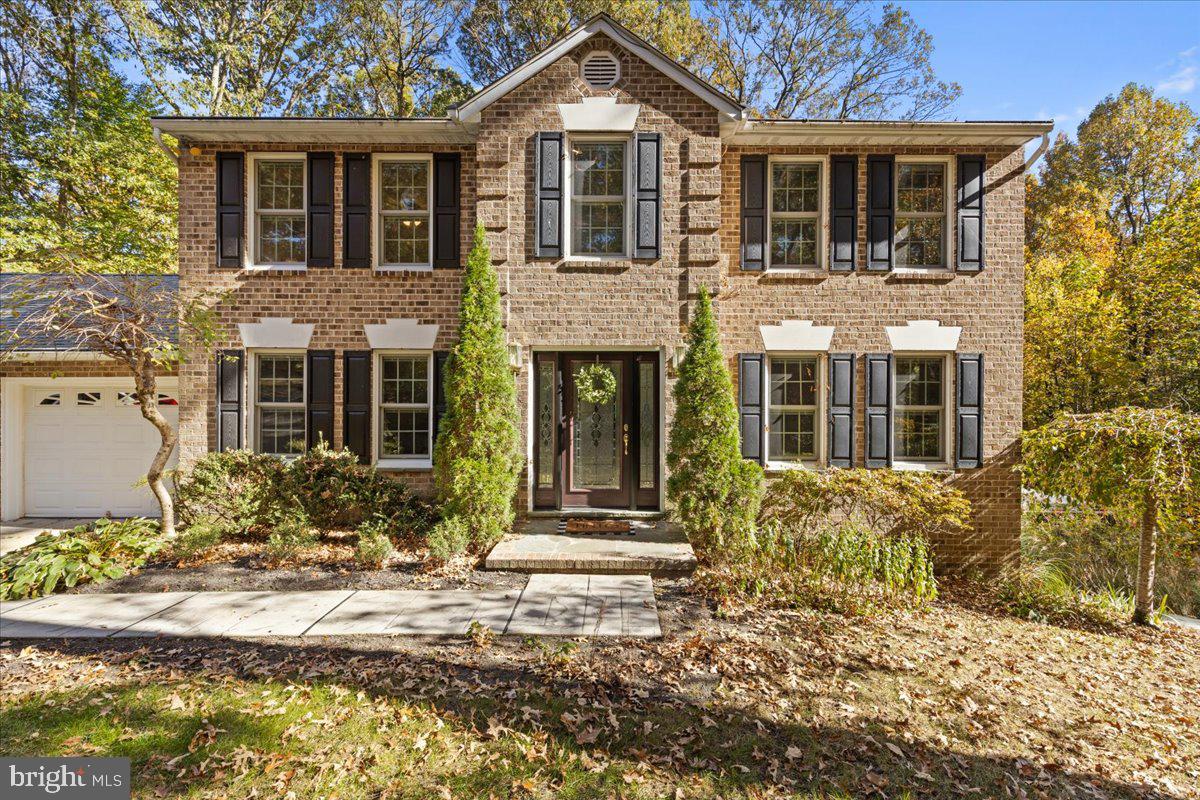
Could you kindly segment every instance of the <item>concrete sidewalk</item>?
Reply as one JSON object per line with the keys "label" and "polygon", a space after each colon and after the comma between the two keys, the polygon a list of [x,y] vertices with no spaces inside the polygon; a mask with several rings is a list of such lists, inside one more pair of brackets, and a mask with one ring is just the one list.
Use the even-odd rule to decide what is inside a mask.
{"label": "concrete sidewalk", "polygon": [[463,635],[476,622],[500,634],[528,635],[660,637],[661,633],[651,578],[645,575],[569,575],[533,574],[524,590],[474,591],[436,590],[359,590],[276,592],[186,592],[56,595],[39,599],[0,603],[0,640],[10,638],[202,636],[227,637],[377,635],[421,634],[434,635]]}

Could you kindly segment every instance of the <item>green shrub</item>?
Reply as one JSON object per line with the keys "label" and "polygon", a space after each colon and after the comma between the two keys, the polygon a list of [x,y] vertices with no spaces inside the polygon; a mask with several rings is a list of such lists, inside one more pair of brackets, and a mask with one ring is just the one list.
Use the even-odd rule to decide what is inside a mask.
{"label": "green shrub", "polygon": [[192,468],[177,479],[175,497],[180,522],[187,527],[202,519],[221,530],[223,535],[233,535],[261,533],[270,522],[281,504],[286,463],[277,457],[245,450],[207,453]]}
{"label": "green shrub", "polygon": [[226,536],[230,530],[224,523],[209,517],[200,517],[190,523],[178,537],[170,545],[170,555],[177,560],[187,560],[195,557],[219,544]]}
{"label": "green shrub", "polygon": [[[999,580],[997,598],[1009,612],[1019,617],[1035,621],[1059,623],[1082,619],[1093,622],[1115,624],[1127,619],[1133,614],[1135,602],[1131,591],[1110,585],[1094,590],[1078,587],[1061,563],[1051,561],[1023,562],[1019,567],[1006,571]],[[1152,613],[1152,621],[1158,622],[1166,611],[1165,602]]]}
{"label": "green shrub", "polygon": [[514,516],[514,502],[522,460],[519,447],[519,426],[514,376],[510,367],[497,280],[481,225],[476,227],[473,247],[465,267],[458,338],[448,359],[444,381],[446,411],[440,422],[434,462],[437,491],[444,515],[465,524],[467,536],[439,536],[439,546],[485,547],[497,541],[511,528]]}
{"label": "green shrub", "polygon": [[318,543],[319,537],[306,513],[300,507],[294,507],[279,517],[267,541],[266,549],[268,560],[275,563],[286,561],[296,555],[302,549]]}
{"label": "green shrub", "polygon": [[445,562],[455,555],[466,550],[471,540],[471,532],[468,526],[460,517],[448,517],[437,523],[430,532],[428,539],[428,546],[430,558],[435,561]]}
{"label": "green shrub", "polygon": [[667,457],[670,473],[666,495],[702,561],[720,558],[722,552],[736,545],[738,538],[750,535],[762,495],[762,470],[757,464],[742,459],[740,450],[739,423],[731,378],[718,339],[716,321],[709,292],[702,286],[689,330],[687,348],[673,391],[675,406]]}
{"label": "green shrub", "polygon": [[394,551],[394,547],[388,533],[388,525],[386,521],[378,519],[372,519],[361,524],[357,530],[358,540],[355,550],[355,560],[361,568],[379,569]]}
{"label": "green shrub", "polygon": [[123,576],[129,570],[139,568],[162,547],[157,523],[141,518],[119,521],[104,519],[56,535],[44,533],[31,544],[0,559],[0,599],[12,600],[36,597],[52,593],[61,586],[70,587],[90,581],[98,582]]}

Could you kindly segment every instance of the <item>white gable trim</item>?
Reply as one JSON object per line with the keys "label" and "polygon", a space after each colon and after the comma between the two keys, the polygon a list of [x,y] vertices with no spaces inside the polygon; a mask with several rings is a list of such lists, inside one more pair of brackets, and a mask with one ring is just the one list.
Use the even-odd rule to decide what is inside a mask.
{"label": "white gable trim", "polygon": [[462,123],[474,123],[482,111],[512,90],[534,76],[585,41],[598,34],[605,34],[626,49],[678,83],[731,119],[744,119],[747,113],[745,109],[729,98],[611,20],[607,15],[601,14],[585,23],[495,82],[481,90],[450,113]]}
{"label": "white gable trim", "polygon": [[239,323],[238,327],[243,345],[246,349],[267,348],[307,349],[314,330],[314,324],[294,324],[291,318],[263,318],[257,323]]}
{"label": "white gable trim", "polygon": [[933,320],[907,321],[907,326],[887,326],[886,331],[893,350],[899,352],[955,352],[963,329],[955,326],[941,326],[939,321]]}
{"label": "white gable trim", "polygon": [[589,97],[576,104],[559,104],[558,107],[565,131],[599,131],[630,132],[634,130],[640,110],[640,104],[618,104],[615,97]]}
{"label": "white gable trim", "polygon": [[760,332],[765,352],[828,352],[835,329],[833,326],[815,326],[811,320],[785,320],[777,325],[760,325]]}
{"label": "white gable trim", "polygon": [[416,319],[389,319],[383,324],[364,324],[363,328],[372,350],[432,350],[440,325],[422,324]]}

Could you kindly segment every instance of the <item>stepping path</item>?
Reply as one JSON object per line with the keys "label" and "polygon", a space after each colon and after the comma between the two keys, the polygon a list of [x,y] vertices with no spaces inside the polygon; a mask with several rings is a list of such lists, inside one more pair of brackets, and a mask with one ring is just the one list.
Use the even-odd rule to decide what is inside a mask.
{"label": "stepping path", "polygon": [[534,574],[524,589],[480,591],[435,590],[249,591],[55,595],[46,598],[0,603],[0,638],[82,638],[184,636],[226,637],[376,635],[424,634],[433,635],[464,635],[475,622],[501,634],[530,635],[659,637],[661,633],[651,578],[647,575]]}

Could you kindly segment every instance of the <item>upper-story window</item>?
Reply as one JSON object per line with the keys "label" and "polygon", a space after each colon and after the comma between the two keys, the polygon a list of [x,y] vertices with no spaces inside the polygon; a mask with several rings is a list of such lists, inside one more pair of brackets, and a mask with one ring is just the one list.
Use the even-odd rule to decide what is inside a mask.
{"label": "upper-story window", "polygon": [[769,361],[770,389],[768,398],[769,412],[768,460],[776,462],[794,462],[818,459],[818,416],[820,362],[817,356],[771,356]]}
{"label": "upper-story window", "polygon": [[945,461],[946,411],[945,357],[941,356],[903,357],[895,358],[894,456],[897,461],[920,462],[941,462]]}
{"label": "upper-story window", "polygon": [[770,170],[770,266],[776,268],[814,268],[820,266],[822,218],[821,200],[822,166],[820,162],[809,161],[772,160]]}
{"label": "upper-story window", "polygon": [[376,157],[377,169],[378,267],[383,268],[431,268],[431,156],[422,155],[384,155]]}
{"label": "upper-story window", "polygon": [[949,176],[948,163],[943,161],[924,162],[898,162],[896,167],[895,242],[895,266],[902,268],[941,268],[946,266],[948,249],[947,189]]}
{"label": "upper-story window", "polygon": [[297,156],[281,155],[265,155],[252,157],[253,191],[254,263],[261,266],[303,266],[306,261],[306,159],[302,154]]}
{"label": "upper-story window", "polygon": [[627,255],[627,160],[628,142],[624,140],[575,140],[570,143],[571,218],[570,233],[570,254],[576,256],[617,257]]}

